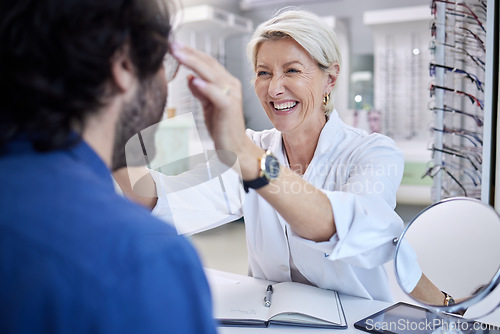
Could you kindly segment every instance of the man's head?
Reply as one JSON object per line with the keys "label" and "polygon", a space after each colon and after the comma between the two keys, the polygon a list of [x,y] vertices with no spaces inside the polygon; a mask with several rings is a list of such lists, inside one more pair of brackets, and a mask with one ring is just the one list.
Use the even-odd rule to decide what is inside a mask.
{"label": "man's head", "polygon": [[[163,58],[168,49],[168,41],[171,29],[169,12],[164,0],[3,0],[0,5],[0,150],[6,143],[19,136],[25,136],[33,142],[35,148],[42,151],[65,147],[74,139],[73,133],[81,134],[88,118],[94,116],[111,103],[120,88],[114,77],[112,65],[117,54],[127,57],[139,86],[134,98],[125,105],[119,117],[121,121],[137,121],[137,128],[126,131],[118,129],[122,136],[128,136],[132,130],[139,131],[159,120],[166,97],[166,85],[160,78]],[[116,138],[124,143],[128,138]],[[146,100],[152,97],[156,98],[153,102]],[[142,110],[145,106],[154,110]],[[133,119],[128,119],[127,112]]]}

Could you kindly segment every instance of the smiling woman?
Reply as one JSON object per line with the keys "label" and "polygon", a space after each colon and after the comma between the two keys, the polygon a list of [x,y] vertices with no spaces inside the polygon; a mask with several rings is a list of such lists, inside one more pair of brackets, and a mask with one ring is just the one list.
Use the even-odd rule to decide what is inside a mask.
{"label": "smiling woman", "polygon": [[[233,167],[234,161],[221,152],[232,152],[237,158],[241,173],[225,172],[217,184],[223,183],[223,196],[209,186],[191,187],[169,194],[172,183],[185,184],[197,171],[186,172],[182,177],[170,177],[151,171],[159,195],[153,214],[164,217],[172,217],[177,227],[206,221],[206,228],[216,225],[207,218],[219,212],[219,224],[244,216],[250,273],[254,276],[274,281],[297,281],[357,296],[388,301],[392,299],[383,263],[392,258],[395,250],[392,240],[403,231],[403,223],[394,211],[397,190],[403,174],[403,158],[391,139],[379,134],[369,134],[344,124],[333,107],[332,92],[335,88],[341,65],[340,53],[334,32],[316,15],[303,10],[285,9],[257,28],[248,46],[248,54],[255,71],[255,92],[275,129],[259,132],[244,128],[241,84],[214,59],[189,47],[174,44],[173,55],[195,74],[188,79],[189,88],[202,104],[206,123],[222,161]],[[235,208],[239,196],[244,196],[244,203]],[[238,178],[242,179],[246,193],[242,195],[241,183]]]}
{"label": "smiling woman", "polygon": [[[319,123],[323,126],[326,120],[320,103],[315,105],[314,101],[321,101],[322,90],[329,91],[334,87],[335,78],[323,72],[305,50],[294,40],[290,38],[285,38],[280,40],[263,42],[259,47],[255,83],[255,90],[269,118],[273,121],[276,115],[289,115],[296,111],[300,114],[310,110],[314,113],[316,117],[321,119]],[[276,128],[283,133],[287,131],[273,122]],[[297,111],[297,105],[301,110]]]}
{"label": "smiling woman", "polygon": [[316,145],[317,140],[309,140],[318,137],[326,122],[325,107],[321,102],[324,96],[328,96],[335,86],[337,72],[331,74],[321,69],[308,53],[293,39],[288,37],[263,42],[259,45],[256,60],[256,68],[255,91],[261,102],[263,107],[274,127],[282,133],[284,144],[287,150],[289,162],[293,170],[302,175],[305,171],[314,151],[314,147],[308,150],[311,154],[305,159],[301,159],[295,155],[294,147],[310,142],[310,145]]}

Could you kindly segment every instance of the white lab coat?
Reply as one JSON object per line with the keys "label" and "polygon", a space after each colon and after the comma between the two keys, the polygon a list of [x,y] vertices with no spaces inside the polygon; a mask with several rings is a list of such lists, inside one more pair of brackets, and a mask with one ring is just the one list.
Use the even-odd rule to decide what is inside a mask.
{"label": "white lab coat", "polygon": [[[356,296],[391,302],[392,296],[383,264],[394,257],[395,247],[392,241],[403,232],[403,222],[394,211],[396,203],[396,192],[402,179],[404,164],[403,156],[390,138],[379,134],[368,134],[364,131],[347,126],[334,110],[321,133],[314,156],[303,177],[308,182],[325,192],[331,203],[337,231],[328,242],[316,242],[302,238],[295,233],[277,211],[253,190],[244,195],[238,175],[230,170],[201,184],[187,186],[184,190],[169,191],[169,182],[175,181],[159,173],[151,172],[157,185],[159,200],[153,214],[168,220],[173,220],[181,232],[190,233],[213,227],[234,220],[244,214],[249,261],[249,271],[255,277],[276,281],[291,281],[291,270],[297,270],[311,283],[317,286]],[[275,129],[258,132],[247,130],[247,134],[256,145],[272,151],[283,165],[288,164],[283,151],[281,133]]]}

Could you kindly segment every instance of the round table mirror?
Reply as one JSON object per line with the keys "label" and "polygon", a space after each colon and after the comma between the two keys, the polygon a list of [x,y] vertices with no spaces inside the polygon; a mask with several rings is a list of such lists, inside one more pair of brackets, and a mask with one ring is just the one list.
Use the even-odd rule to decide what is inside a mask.
{"label": "round table mirror", "polygon": [[[469,198],[458,197],[444,200],[425,209],[408,224],[398,241],[395,259],[395,267],[396,277],[403,290],[419,303],[436,312],[451,312],[470,317],[478,317],[494,310],[500,303],[497,292],[492,300],[492,293],[499,290],[500,274],[500,217],[494,209],[481,201]],[[482,302],[479,312],[472,309]]]}

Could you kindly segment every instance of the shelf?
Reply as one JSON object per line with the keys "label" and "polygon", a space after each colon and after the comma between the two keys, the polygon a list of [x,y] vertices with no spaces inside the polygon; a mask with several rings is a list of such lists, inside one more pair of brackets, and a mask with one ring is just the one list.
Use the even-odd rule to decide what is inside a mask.
{"label": "shelf", "polygon": [[406,185],[401,185],[398,190],[396,196],[396,200],[398,204],[421,205],[428,205],[432,204],[431,193],[431,186]]}
{"label": "shelf", "polygon": [[424,21],[433,19],[429,6],[414,6],[412,7],[408,7],[387,9],[379,10],[367,11],[363,13],[363,23],[366,25],[386,24],[393,23],[398,23],[416,21]]}
{"label": "shelf", "polygon": [[253,22],[246,18],[234,14],[224,10],[207,5],[200,5],[185,8],[178,13],[176,19],[179,24],[179,29],[195,32],[205,33],[222,38],[226,38],[235,35],[249,33],[253,31]]}

